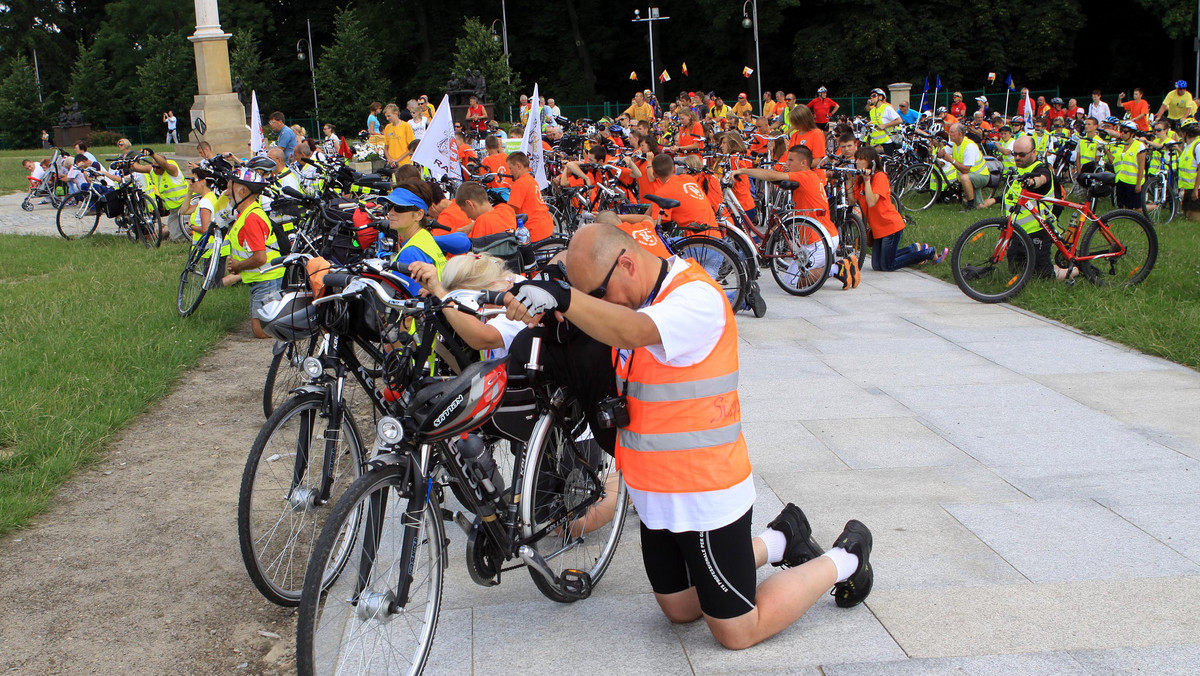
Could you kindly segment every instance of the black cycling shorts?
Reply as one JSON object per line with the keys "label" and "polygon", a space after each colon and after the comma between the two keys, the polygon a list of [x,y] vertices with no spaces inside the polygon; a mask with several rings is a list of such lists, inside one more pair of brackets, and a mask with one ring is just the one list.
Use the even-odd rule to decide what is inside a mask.
{"label": "black cycling shorts", "polygon": [[641,543],[644,565],[653,591],[658,594],[674,594],[695,586],[702,610],[708,616],[718,619],[728,619],[740,616],[755,608],[756,568],[751,533],[751,509],[734,522],[715,530],[677,533],[666,530],[653,530],[641,525]]}

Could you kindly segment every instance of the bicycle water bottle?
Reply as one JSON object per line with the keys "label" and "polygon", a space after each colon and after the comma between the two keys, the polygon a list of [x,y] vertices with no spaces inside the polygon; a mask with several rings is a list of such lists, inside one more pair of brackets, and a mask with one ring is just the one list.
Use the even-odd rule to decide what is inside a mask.
{"label": "bicycle water bottle", "polygon": [[518,226],[515,232],[519,245],[524,246],[529,244],[531,240],[531,236],[523,221]]}
{"label": "bicycle water bottle", "polygon": [[478,486],[481,496],[485,502],[491,502],[497,500],[504,491],[504,483],[494,459],[479,436],[471,434],[457,440],[455,444],[455,449],[462,459],[464,468],[469,479]]}

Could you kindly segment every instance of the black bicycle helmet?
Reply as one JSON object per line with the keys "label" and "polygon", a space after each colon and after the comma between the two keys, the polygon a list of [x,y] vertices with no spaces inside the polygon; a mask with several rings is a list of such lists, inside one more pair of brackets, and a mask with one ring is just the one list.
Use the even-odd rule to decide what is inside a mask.
{"label": "black bicycle helmet", "polygon": [[259,171],[268,173],[272,173],[276,168],[276,162],[270,158],[265,156],[256,156],[248,160],[246,166],[255,171]]}
{"label": "black bicycle helmet", "polygon": [[243,168],[229,177],[229,180],[245,187],[252,192],[257,193],[262,192],[268,185],[264,178],[260,174],[249,168]]}
{"label": "black bicycle helmet", "polygon": [[257,311],[262,330],[276,339],[287,342],[293,342],[313,335],[319,328],[317,320],[318,308],[312,304],[313,294],[307,291],[293,291],[285,293],[279,300],[270,301]]}

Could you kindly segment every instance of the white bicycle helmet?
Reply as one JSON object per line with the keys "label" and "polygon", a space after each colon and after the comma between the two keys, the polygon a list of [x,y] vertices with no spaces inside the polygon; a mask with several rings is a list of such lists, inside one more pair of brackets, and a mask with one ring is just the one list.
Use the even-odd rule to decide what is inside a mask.
{"label": "white bicycle helmet", "polygon": [[313,335],[319,328],[317,320],[318,308],[312,304],[313,294],[307,291],[291,291],[283,294],[280,299],[269,302],[257,311],[261,326],[264,332],[280,341],[293,342]]}

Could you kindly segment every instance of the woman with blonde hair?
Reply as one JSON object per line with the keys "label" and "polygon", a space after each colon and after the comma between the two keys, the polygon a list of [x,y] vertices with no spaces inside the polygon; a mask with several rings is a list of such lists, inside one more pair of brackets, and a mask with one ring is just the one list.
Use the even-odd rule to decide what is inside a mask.
{"label": "woman with blonde hair", "polygon": [[[454,257],[445,264],[440,281],[434,264],[416,262],[409,265],[409,275],[433,296],[443,297],[450,291],[461,289],[506,291],[520,278],[510,271],[501,259],[490,255],[470,253]],[[501,314],[481,320],[454,309],[445,309],[443,314],[453,329],[470,348],[478,350],[489,350],[488,359],[506,356],[513,339],[526,327],[526,323],[510,320]]]}

